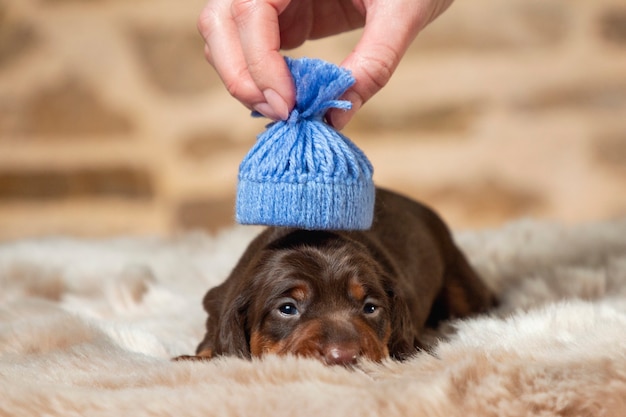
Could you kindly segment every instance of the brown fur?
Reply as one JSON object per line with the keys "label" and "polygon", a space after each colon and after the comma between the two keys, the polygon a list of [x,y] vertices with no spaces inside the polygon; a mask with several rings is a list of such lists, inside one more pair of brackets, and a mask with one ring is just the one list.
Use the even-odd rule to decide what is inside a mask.
{"label": "brown fur", "polygon": [[402,360],[420,348],[420,338],[426,327],[436,327],[440,320],[465,316],[485,311],[494,304],[494,298],[455,245],[446,226],[435,213],[421,204],[386,190],[377,189],[374,224],[369,231],[312,231],[297,229],[269,227],[252,241],[225,282],[209,291],[204,298],[204,306],[209,315],[204,339],[196,350],[201,359],[222,355],[232,355],[249,358],[272,354],[284,355],[291,354],[317,358],[329,364],[349,365],[361,358],[379,361],[389,356]]}

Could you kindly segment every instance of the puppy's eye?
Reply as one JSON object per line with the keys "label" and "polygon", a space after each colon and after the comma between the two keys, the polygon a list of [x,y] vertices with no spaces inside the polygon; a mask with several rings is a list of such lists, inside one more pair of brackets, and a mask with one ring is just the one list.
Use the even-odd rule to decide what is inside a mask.
{"label": "puppy's eye", "polygon": [[378,310],[378,306],[373,303],[369,302],[366,302],[363,307],[363,313],[369,315],[376,313]]}
{"label": "puppy's eye", "polygon": [[282,315],[287,316],[294,316],[300,313],[294,303],[288,302],[287,303],[281,304],[278,308],[279,311]]}

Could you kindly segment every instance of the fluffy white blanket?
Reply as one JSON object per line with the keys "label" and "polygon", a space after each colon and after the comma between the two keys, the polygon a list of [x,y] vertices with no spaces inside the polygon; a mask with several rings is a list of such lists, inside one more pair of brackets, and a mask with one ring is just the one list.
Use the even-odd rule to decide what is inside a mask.
{"label": "fluffy white blanket", "polygon": [[195,233],[173,240],[127,238],[98,241],[58,238],[1,243],[0,249],[0,415],[27,416],[242,416],[502,416],[626,416],[626,219],[620,221],[569,228],[530,221],[517,222],[497,230],[458,234],[456,238],[480,273],[500,297],[502,306],[490,316],[452,323],[459,331],[448,341],[439,343],[432,355],[423,352],[405,363],[363,364],[357,371],[325,366],[312,360],[271,358],[252,362],[230,358],[203,363],[169,361],[175,355],[192,353],[203,332],[205,316],[200,300],[208,288],[222,281],[257,228],[236,227],[215,237]]}

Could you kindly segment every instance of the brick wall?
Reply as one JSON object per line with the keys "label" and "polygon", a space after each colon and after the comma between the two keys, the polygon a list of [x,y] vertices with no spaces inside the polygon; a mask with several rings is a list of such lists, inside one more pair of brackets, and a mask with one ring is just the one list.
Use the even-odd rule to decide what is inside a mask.
{"label": "brick wall", "polygon": [[[198,228],[214,231],[231,224],[237,166],[266,122],[249,118],[247,110],[228,96],[202,54],[202,43],[194,24],[204,0],[177,2],[161,0],[0,0],[0,239],[56,234],[97,236],[134,233],[167,234]],[[475,0],[458,2],[417,39],[389,85],[365,107],[344,132],[365,150],[376,168],[375,181],[425,201],[439,210],[455,229],[495,226],[522,216],[569,222],[591,221],[626,216],[626,4],[620,0]],[[339,62],[354,44],[358,32],[331,39],[313,42],[289,54],[313,56]]]}

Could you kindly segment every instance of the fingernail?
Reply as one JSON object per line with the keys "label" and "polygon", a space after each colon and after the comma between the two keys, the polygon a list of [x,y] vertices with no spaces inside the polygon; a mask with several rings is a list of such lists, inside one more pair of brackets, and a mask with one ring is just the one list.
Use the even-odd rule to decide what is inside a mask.
{"label": "fingernail", "polygon": [[280,118],[268,103],[260,103],[253,106],[254,110],[266,117],[273,120],[279,120]]}
{"label": "fingernail", "polygon": [[272,89],[267,89],[262,92],[267,102],[279,119],[286,120],[289,116],[289,108],[286,102],[277,92]]}

